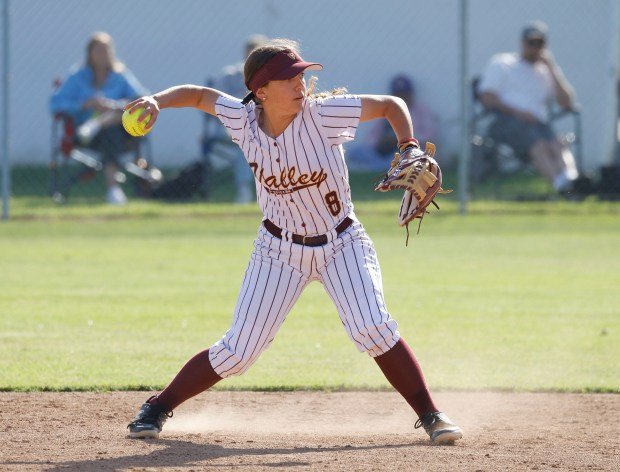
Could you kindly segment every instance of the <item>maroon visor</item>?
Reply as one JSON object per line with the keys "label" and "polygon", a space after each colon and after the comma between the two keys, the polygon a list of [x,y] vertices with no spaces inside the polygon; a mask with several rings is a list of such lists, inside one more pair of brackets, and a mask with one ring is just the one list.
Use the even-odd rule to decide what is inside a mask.
{"label": "maroon visor", "polygon": [[316,63],[306,62],[294,51],[287,49],[278,52],[256,71],[246,84],[249,90],[254,93],[261,87],[272,80],[284,80],[292,78],[305,70],[322,70],[322,64]]}

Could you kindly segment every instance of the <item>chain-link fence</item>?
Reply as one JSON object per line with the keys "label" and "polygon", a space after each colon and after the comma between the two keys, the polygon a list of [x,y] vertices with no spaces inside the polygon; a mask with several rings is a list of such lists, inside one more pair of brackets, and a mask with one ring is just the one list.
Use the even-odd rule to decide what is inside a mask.
{"label": "chain-link fence", "polygon": [[[8,126],[11,198],[52,200],[60,204],[73,201],[112,202],[139,199],[251,202],[254,194],[253,176],[216,121],[193,109],[167,110],[161,114],[154,132],[140,140],[126,137],[118,124],[118,113],[110,119],[107,99],[122,100],[145,91],[155,92],[180,83],[211,84],[234,91],[235,85],[226,84],[244,58],[246,41],[254,33],[299,40],[304,57],[324,63],[324,71],[317,73],[322,90],[345,85],[351,93],[412,95],[411,107],[417,138],[436,142],[449,185],[461,190],[461,198],[591,198],[617,199],[620,194],[618,135],[618,80],[620,7],[616,0],[589,2],[566,0],[496,2],[489,0],[405,1],[374,1],[314,2],[264,0],[223,3],[203,0],[153,1],[146,4],[116,0],[93,2],[78,0],[4,0],[4,52],[9,55],[10,99],[2,102],[3,129]],[[491,57],[501,52],[523,53],[523,26],[537,18],[547,23],[546,45],[576,96],[570,111],[553,107],[552,131],[560,137],[564,150],[562,162],[532,152],[533,142],[519,130],[508,134],[519,137],[516,147],[493,131],[497,115],[489,110],[484,93],[500,91],[473,87],[490,82],[485,76]],[[386,137],[383,123],[362,123],[355,141],[347,146],[350,173],[368,176],[368,183],[388,167],[394,138]],[[96,31],[106,31],[114,41],[116,56],[120,62],[117,79],[95,76],[87,70],[87,43]],[[573,187],[562,187],[560,175],[571,163],[566,150],[571,150],[580,178],[568,172]],[[458,161],[467,158],[459,181]],[[534,90],[531,80],[522,84],[522,90]],[[467,92],[467,108],[461,106],[463,89]]]}

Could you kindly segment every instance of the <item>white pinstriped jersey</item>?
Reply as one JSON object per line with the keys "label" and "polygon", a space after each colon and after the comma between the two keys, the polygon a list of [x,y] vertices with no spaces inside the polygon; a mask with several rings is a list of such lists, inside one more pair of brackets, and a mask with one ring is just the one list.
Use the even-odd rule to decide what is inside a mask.
{"label": "white pinstriped jersey", "polygon": [[[305,287],[315,279],[321,282],[334,302],[346,331],[359,350],[376,357],[390,350],[400,338],[396,322],[390,315],[385,304],[380,270],[373,244],[354,214],[342,144],[354,138],[361,113],[361,99],[351,95],[305,99],[302,109],[282,134],[274,139],[266,135],[257,125],[257,118],[263,108],[252,103],[243,106],[240,100],[221,96],[216,103],[216,113],[233,139],[240,147],[254,173],[259,204],[265,217],[289,232],[303,235],[328,234],[327,243],[318,247],[294,243],[289,239],[275,237],[261,224],[238,298],[231,327],[209,350],[209,360],[215,372],[222,377],[239,375],[246,371],[271,344],[283,322]],[[337,236],[333,230],[347,215],[355,221]]]}
{"label": "white pinstriped jersey", "polygon": [[329,233],[347,216],[353,216],[353,206],[342,144],[354,138],[361,114],[361,99],[353,95],[336,95],[323,98],[308,98],[304,100],[302,109],[282,134],[275,139],[266,135],[258,126],[257,117],[263,108],[253,102],[243,105],[240,100],[222,96],[217,100],[215,108],[217,116],[226,128],[233,141],[239,145],[254,173],[258,202],[264,216],[278,226],[292,233],[303,235],[312,235]]}

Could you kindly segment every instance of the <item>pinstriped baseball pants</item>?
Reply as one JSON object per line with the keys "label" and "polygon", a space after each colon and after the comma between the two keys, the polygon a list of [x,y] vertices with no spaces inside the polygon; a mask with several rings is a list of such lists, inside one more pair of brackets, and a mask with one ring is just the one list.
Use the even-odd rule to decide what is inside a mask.
{"label": "pinstriped baseball pants", "polygon": [[209,359],[214,370],[222,378],[244,373],[270,345],[283,322],[305,287],[313,280],[317,280],[323,284],[335,304],[341,320],[350,338],[361,352],[366,352],[373,357],[379,356],[392,348],[400,338],[395,320],[391,318],[385,306],[380,268],[372,242],[359,222],[355,221],[352,225],[332,241],[322,246],[312,247],[295,244],[273,236],[261,225],[235,308],[232,325],[223,337],[209,349]]}

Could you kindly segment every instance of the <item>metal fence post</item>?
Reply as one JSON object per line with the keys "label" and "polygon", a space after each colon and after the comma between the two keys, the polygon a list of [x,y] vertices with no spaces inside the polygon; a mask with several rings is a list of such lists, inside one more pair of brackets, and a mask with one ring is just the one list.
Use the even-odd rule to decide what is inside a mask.
{"label": "metal fence post", "polygon": [[468,122],[469,114],[468,99],[469,95],[468,64],[468,34],[467,30],[468,20],[468,0],[461,0],[460,5],[460,72],[461,124],[461,137],[458,173],[459,205],[461,214],[466,214],[467,208],[469,190],[468,185],[468,181],[470,153],[469,132]]}
{"label": "metal fence post", "polygon": [[4,0],[2,17],[3,25],[3,41],[2,64],[3,89],[2,94],[3,98],[2,117],[2,160],[1,164],[2,174],[1,188],[2,194],[2,219],[7,220],[9,216],[9,197],[10,193],[9,164],[9,85],[10,78],[9,67],[9,15],[10,0]]}

